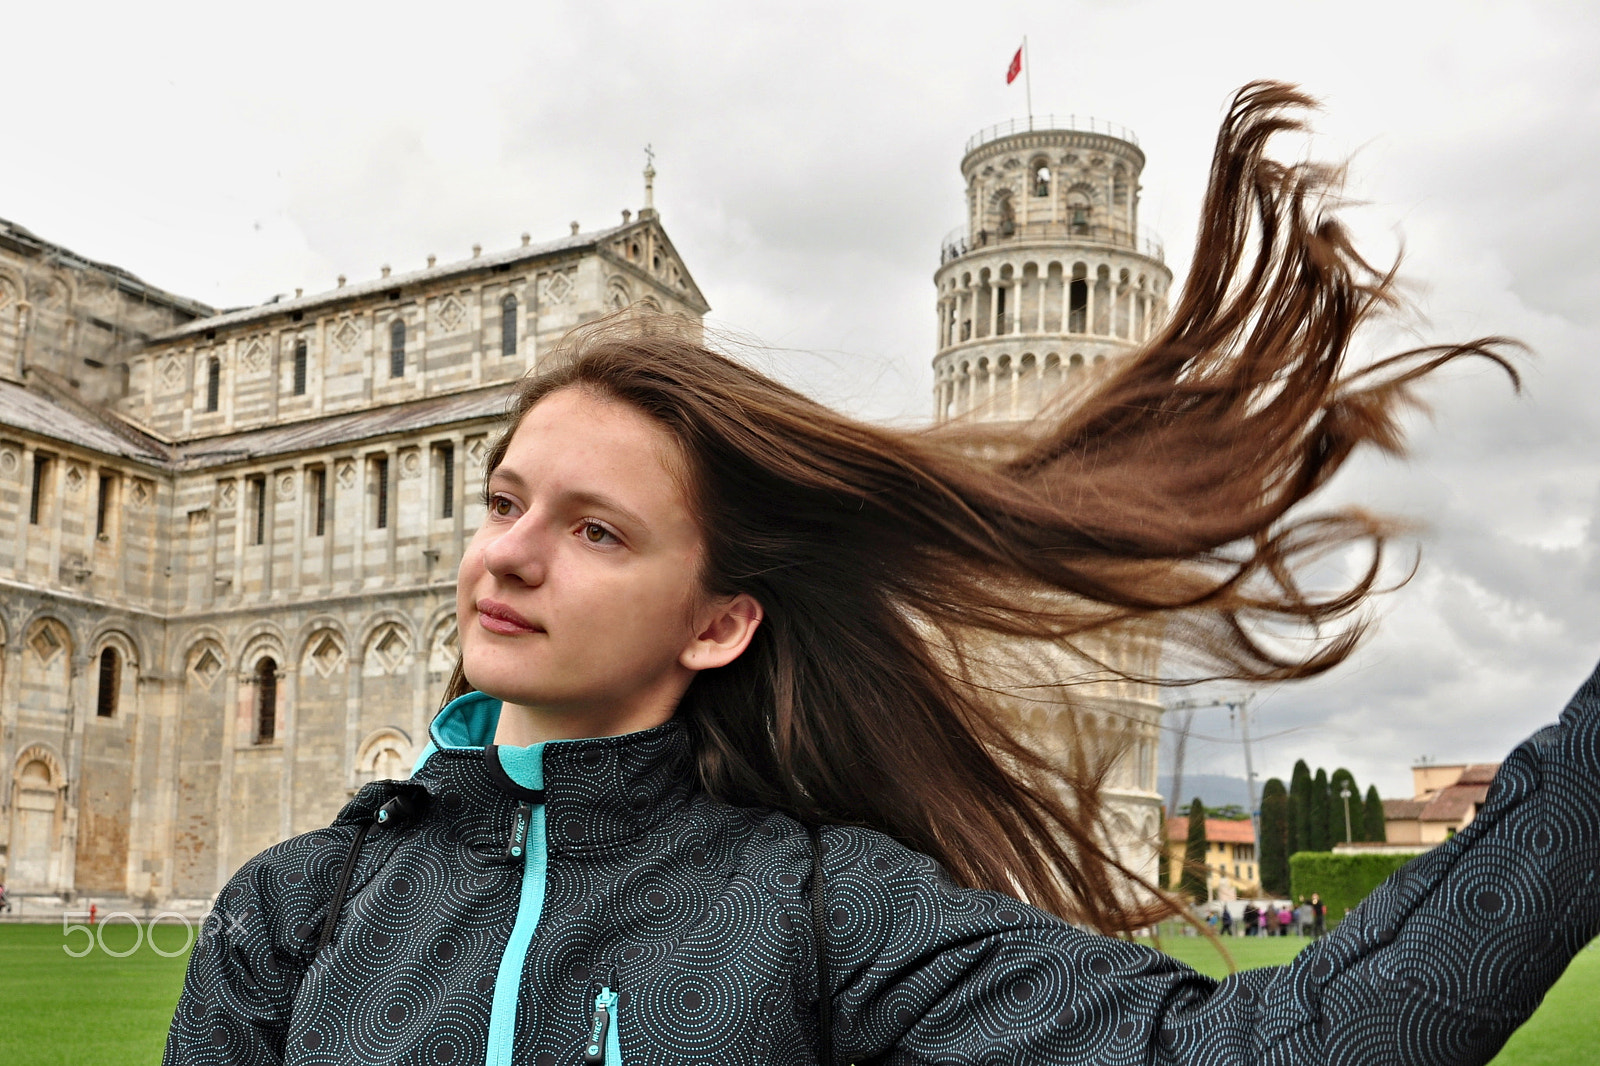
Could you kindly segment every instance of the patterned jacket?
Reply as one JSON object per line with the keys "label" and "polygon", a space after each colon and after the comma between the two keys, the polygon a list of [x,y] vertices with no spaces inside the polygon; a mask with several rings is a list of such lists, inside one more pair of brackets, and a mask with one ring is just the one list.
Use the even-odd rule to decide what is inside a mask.
{"label": "patterned jacket", "polygon": [[[412,783],[380,782],[363,789],[332,826],[280,843],[248,862],[224,888],[193,954],[163,1061],[178,1064],[486,1063],[525,1066],[814,1063],[819,1040],[808,835],[786,816],[718,803],[693,789],[686,731],[674,722],[640,734],[486,749],[500,705],[474,693],[441,711]],[[1123,1064],[1476,1064],[1488,1061],[1600,925],[1600,670],[1560,717],[1510,754],[1471,826],[1404,868],[1290,965],[1212,980],[1147,947],[1087,933],[1001,894],[955,887],[934,862],[873,831],[842,827],[825,830],[826,922],[834,1042],[839,1062]],[[341,907],[328,919],[341,874],[349,876]],[[391,801],[411,790],[411,815]]]}

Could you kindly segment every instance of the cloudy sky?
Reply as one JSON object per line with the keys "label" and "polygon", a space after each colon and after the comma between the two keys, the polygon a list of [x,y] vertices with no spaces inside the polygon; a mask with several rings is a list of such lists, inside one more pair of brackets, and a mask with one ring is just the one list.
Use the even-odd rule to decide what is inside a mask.
{"label": "cloudy sky", "polygon": [[[1142,220],[1160,233],[1181,282],[1215,127],[1233,88],[1260,76],[1299,82],[1325,101],[1314,151],[1326,158],[1352,157],[1353,221],[1379,259],[1404,246],[1416,311],[1400,324],[1408,336],[1443,339],[1504,332],[1530,344],[1526,394],[1516,399],[1495,375],[1462,367],[1431,387],[1435,418],[1417,421],[1413,462],[1361,463],[1333,491],[1425,521],[1419,577],[1379,606],[1379,625],[1361,658],[1325,681],[1263,693],[1257,702],[1258,773],[1285,773],[1298,755],[1407,795],[1412,760],[1491,760],[1554,714],[1600,655],[1600,312],[1600,197],[1600,9],[1577,3],[1212,3],[1064,0],[1049,4],[675,3],[173,5],[14,5],[5,14],[0,215],[176,292],[228,307],[424,262],[566,233],[569,220],[599,228],[640,204],[644,144],[655,145],[661,218],[713,307],[714,322],[770,345],[764,365],[829,401],[869,417],[914,421],[929,413],[937,240],[962,220],[961,146],[979,128],[1026,112],[1023,83],[1003,84],[1009,56],[1028,35],[1034,112],[1093,115],[1132,127],[1147,154]],[[1190,770],[1238,771],[1235,745],[1197,742]],[[1210,735],[1228,737],[1226,714],[1211,710],[1196,721]]]}

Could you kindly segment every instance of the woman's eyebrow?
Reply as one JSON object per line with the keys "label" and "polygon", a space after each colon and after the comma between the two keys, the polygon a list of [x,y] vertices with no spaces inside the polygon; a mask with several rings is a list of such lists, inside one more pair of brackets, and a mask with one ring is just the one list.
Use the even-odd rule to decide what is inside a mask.
{"label": "woman's eyebrow", "polygon": [[[615,499],[602,493],[589,490],[569,490],[561,493],[558,498],[566,504],[590,507],[613,514],[625,523],[639,527],[645,533],[651,532],[651,525],[636,512],[622,504]],[[490,473],[490,483],[498,481],[506,483],[511,488],[526,492],[530,483],[513,469],[503,466]]]}
{"label": "woman's eyebrow", "polygon": [[568,502],[613,513],[625,523],[639,527],[645,533],[650,533],[650,525],[642,517],[613,498],[600,493],[583,490],[573,490],[562,493],[561,498]]}

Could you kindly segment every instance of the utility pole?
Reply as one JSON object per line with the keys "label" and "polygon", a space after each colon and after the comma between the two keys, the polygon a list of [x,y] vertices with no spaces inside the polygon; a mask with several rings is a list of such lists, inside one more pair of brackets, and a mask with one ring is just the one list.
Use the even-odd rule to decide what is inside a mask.
{"label": "utility pole", "polygon": [[1352,835],[1350,814],[1349,807],[1349,801],[1352,794],[1349,781],[1342,782],[1341,792],[1344,808],[1344,816],[1346,831],[1346,843],[1352,843]]}
{"label": "utility pole", "polygon": [[[1188,737],[1193,710],[1227,706],[1230,713],[1238,715],[1246,769],[1247,791],[1253,836],[1257,847],[1257,861],[1259,861],[1260,815],[1253,764],[1253,754],[1249,731],[1249,705],[1255,696],[1251,695],[1229,699],[1204,701],[1198,700],[1184,700],[1167,706],[1166,710],[1184,710],[1190,712],[1185,719],[1175,750],[1174,793],[1181,781],[1182,769],[1181,762]],[[1182,798],[1175,795],[1172,802],[1175,810]]]}

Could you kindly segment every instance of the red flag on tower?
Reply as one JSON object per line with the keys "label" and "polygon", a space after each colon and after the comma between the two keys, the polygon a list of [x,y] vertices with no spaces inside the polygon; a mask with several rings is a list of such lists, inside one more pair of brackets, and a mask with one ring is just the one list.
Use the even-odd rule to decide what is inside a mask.
{"label": "red flag on tower", "polygon": [[1010,63],[1006,75],[1006,84],[1011,84],[1017,77],[1022,70],[1023,58],[1023,50],[1019,48]]}

